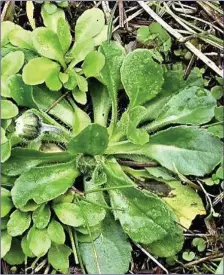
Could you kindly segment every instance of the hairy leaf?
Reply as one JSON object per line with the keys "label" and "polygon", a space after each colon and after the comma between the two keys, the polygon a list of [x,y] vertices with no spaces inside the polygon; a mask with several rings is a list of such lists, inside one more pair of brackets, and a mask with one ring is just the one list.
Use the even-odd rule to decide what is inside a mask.
{"label": "hairy leaf", "polygon": [[157,95],[160,91],[164,81],[163,76],[163,71],[160,65],[155,62],[152,58],[150,51],[143,49],[138,49],[128,54],[124,60],[121,69],[121,79],[125,89],[130,101],[130,107],[132,107],[143,104],[151,99]]}
{"label": "hairy leaf", "polygon": [[12,237],[8,234],[7,230],[1,230],[1,258],[3,258],[10,249],[12,240]]}
{"label": "hairy leaf", "polygon": [[98,76],[101,70],[104,66],[105,62],[105,58],[103,54],[99,52],[95,51],[91,51],[86,57],[82,66],[82,69],[84,73],[87,78],[91,77],[95,77]]}
{"label": "hairy leaf", "polygon": [[92,124],[88,126],[83,130],[76,136],[71,139],[67,146],[68,150],[68,151],[71,155],[75,155],[78,153],[82,153],[95,156],[96,155],[104,154],[103,153],[107,147],[108,143],[108,133],[106,128],[100,125],[96,124]]}
{"label": "hairy leaf", "polygon": [[1,47],[2,47],[9,43],[8,36],[11,31],[16,28],[16,26],[13,22],[9,21],[3,21],[1,24]]}
{"label": "hairy leaf", "polygon": [[148,125],[146,127],[148,131],[152,131],[158,128],[171,124],[188,124],[199,125],[207,122],[211,120],[214,115],[214,110],[216,105],[216,101],[208,90],[196,86],[192,86],[194,87],[187,88],[181,91],[176,95],[175,95],[165,104],[156,120]]}
{"label": "hairy leaf", "polygon": [[[12,192],[12,198],[15,205],[18,208],[25,206],[29,200],[33,199],[37,204],[40,204],[51,200],[62,194],[71,186],[72,186],[75,179],[78,175],[78,171],[76,170],[74,162],[69,162],[67,163],[57,164],[49,166],[31,168],[30,170],[24,173],[16,180],[11,192]],[[54,172],[57,171],[57,173]],[[26,186],[26,188],[23,187]]]}
{"label": "hairy leaf", "polygon": [[123,274],[128,271],[129,263],[131,259],[131,246],[127,240],[127,236],[123,233],[122,229],[118,223],[114,221],[113,217],[109,216],[103,221],[102,228],[102,232],[100,236],[95,240],[91,243],[79,243],[82,258],[89,274],[110,274],[114,273],[119,274]]}
{"label": "hairy leaf", "polygon": [[9,33],[8,38],[11,44],[19,48],[21,48],[33,50],[32,39],[32,33],[33,32],[22,29],[15,29]]}
{"label": "hairy leaf", "polygon": [[70,26],[67,21],[63,18],[59,18],[57,24],[57,30],[58,38],[62,48],[64,55],[67,52],[70,46],[72,41],[72,37],[70,31]]}
{"label": "hairy leaf", "polygon": [[44,57],[58,61],[63,67],[67,66],[65,64],[62,47],[61,47],[57,34],[53,32],[53,31],[49,29],[44,27],[40,27],[35,29],[32,34],[32,38],[33,44],[38,53]]}
{"label": "hairy leaf", "polygon": [[[48,28],[57,33],[58,27],[58,23],[61,18],[64,19],[65,19],[65,14],[63,10],[58,8],[57,7],[57,6],[49,2],[50,5],[47,5],[46,4],[42,5],[41,11],[41,15],[43,19],[44,25]],[[49,14],[49,10],[46,8],[50,6],[54,12],[52,13],[51,11]]]}

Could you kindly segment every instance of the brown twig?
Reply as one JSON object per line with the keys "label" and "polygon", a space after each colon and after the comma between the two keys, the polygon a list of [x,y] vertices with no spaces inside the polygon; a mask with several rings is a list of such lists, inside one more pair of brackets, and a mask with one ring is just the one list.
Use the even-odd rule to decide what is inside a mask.
{"label": "brown twig", "polygon": [[123,0],[118,0],[119,15],[119,27],[122,28],[124,27],[124,13]]}
{"label": "brown twig", "polygon": [[154,167],[158,166],[158,163],[154,162],[144,162],[146,163],[142,162],[144,163],[134,162],[136,161],[122,160],[121,159],[117,160],[118,163],[122,165],[133,167],[140,168],[150,167]]}
{"label": "brown twig", "polygon": [[70,93],[68,90],[67,92],[57,99],[45,112],[46,113],[47,113],[52,109],[64,98]]}

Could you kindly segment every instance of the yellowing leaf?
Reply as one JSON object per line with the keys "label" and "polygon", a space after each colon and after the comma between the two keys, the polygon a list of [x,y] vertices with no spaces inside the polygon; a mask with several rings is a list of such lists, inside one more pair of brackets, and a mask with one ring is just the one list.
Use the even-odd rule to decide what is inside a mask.
{"label": "yellowing leaf", "polygon": [[192,222],[198,214],[199,215],[205,215],[206,213],[203,203],[200,197],[195,190],[190,187],[186,185],[186,186],[182,185],[181,182],[175,181],[169,181],[165,182],[172,188],[172,191],[170,192],[168,197],[164,197],[162,198],[173,210],[176,215],[179,219],[179,223],[185,227],[185,228],[189,228]]}
{"label": "yellowing leaf", "polygon": [[34,18],[34,6],[33,1],[26,1],[26,13],[30,24],[33,30],[34,29],[35,29],[36,26]]}

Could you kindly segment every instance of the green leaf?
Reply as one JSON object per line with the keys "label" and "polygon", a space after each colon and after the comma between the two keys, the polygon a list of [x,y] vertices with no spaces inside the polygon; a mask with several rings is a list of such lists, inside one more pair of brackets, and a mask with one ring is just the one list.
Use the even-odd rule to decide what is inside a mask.
{"label": "green leaf", "polygon": [[80,104],[83,105],[85,105],[87,102],[87,96],[86,92],[84,92],[78,89],[80,88],[76,87],[72,92],[72,95],[75,101]]}
{"label": "green leaf", "polygon": [[21,51],[15,51],[7,54],[7,55],[2,58],[1,63],[1,75],[4,76],[10,76],[19,72],[22,67],[24,63],[24,53]]}
{"label": "green leaf", "polygon": [[52,59],[59,62],[64,68],[66,67],[63,54],[63,51],[58,38],[57,34],[53,32],[53,31],[49,29],[44,27],[40,27],[35,29],[32,34],[32,38],[33,44],[37,52],[41,55],[47,58]]}
{"label": "green leaf", "polygon": [[193,86],[204,87],[203,80],[201,73],[197,71],[197,68],[194,68],[191,72],[187,80],[183,80],[184,71],[184,67],[183,69],[182,64],[178,64],[178,66],[175,66],[173,70],[165,70],[164,68],[164,82],[162,88],[162,89],[158,95],[154,98],[145,104],[146,109],[147,107],[147,112],[145,116],[142,121],[144,122],[150,120],[157,118],[164,106],[168,101],[171,97],[173,95],[185,88],[188,88]]}
{"label": "green leaf", "polygon": [[3,163],[8,160],[11,154],[11,143],[9,139],[8,141],[1,145],[1,163]]}
{"label": "green leaf", "polygon": [[68,274],[69,262],[69,256],[71,253],[71,249],[67,246],[63,244],[56,244],[52,243],[52,245],[48,253],[48,260],[51,265],[57,270],[63,273],[64,274]]}
{"label": "green leaf", "polygon": [[8,214],[14,206],[13,205],[11,198],[7,197],[2,197],[1,195],[1,218],[2,218],[8,215]]}
{"label": "green leaf", "polygon": [[217,170],[216,173],[217,178],[222,179],[224,179],[223,166],[222,164]]}
{"label": "green leaf", "polygon": [[82,15],[77,19],[75,29],[75,40],[77,41],[81,41],[85,40],[89,38],[93,38],[94,36],[98,35],[103,28],[105,24],[105,20],[103,11],[101,9],[97,8],[91,8],[93,9],[89,9],[82,13]]}
{"label": "green leaf", "polygon": [[19,106],[34,108],[36,107],[36,104],[34,102],[32,92],[32,86],[26,85],[23,81],[22,77],[19,75],[13,75],[8,78],[8,87],[9,87],[12,98],[14,99]]}
{"label": "green leaf", "polygon": [[28,85],[35,85],[44,83],[46,80],[50,75],[53,72],[60,67],[59,66],[57,63],[50,60],[44,57],[39,57],[31,60],[24,66],[22,76],[24,82]]}
{"label": "green leaf", "polygon": [[94,38],[93,36],[94,45],[97,46],[101,45],[102,43],[103,42],[107,40],[108,36],[108,25],[104,25],[104,27],[102,29],[99,34],[97,34]]}
{"label": "green leaf", "polygon": [[158,23],[156,22],[154,22],[150,24],[149,27],[142,27],[138,29],[137,36],[137,40],[148,46],[153,47],[159,50],[160,51],[165,52],[165,53],[169,51],[171,47],[171,38],[167,31]]}
{"label": "green leaf", "polygon": [[26,213],[23,212],[19,210],[15,210],[10,216],[9,222],[8,222],[7,226],[7,230],[10,236],[11,235],[13,237],[17,236],[22,235],[25,230],[29,228],[31,221],[31,219],[30,214]]}
{"label": "green leaf", "polygon": [[8,100],[1,100],[1,118],[3,119],[7,119],[12,118],[18,115],[18,110],[17,106],[10,101]]}
{"label": "green leaf", "polygon": [[153,61],[150,51],[143,49],[138,49],[128,54],[124,60],[121,69],[121,79],[125,89],[130,101],[130,108],[135,106],[140,105],[148,101],[157,95],[160,91],[164,81],[163,76],[163,71],[160,65]]}
{"label": "green leaf", "polygon": [[73,129],[73,133],[76,135],[78,134],[89,125],[91,124],[91,120],[89,116],[89,115],[76,105],[74,105],[75,116],[74,121]]}
{"label": "green leaf", "polygon": [[84,39],[86,40],[76,41],[75,43],[71,49],[66,56],[67,63],[71,61],[71,63],[69,67],[72,68],[78,63],[84,60],[87,55],[94,50],[94,43],[92,39]]}
{"label": "green leaf", "polygon": [[133,108],[128,112],[129,123],[128,121],[127,134],[127,136],[130,141],[135,144],[139,144],[142,145],[148,142],[149,140],[149,136],[147,132],[145,130],[141,129],[136,129],[136,128],[144,115],[146,111],[146,109],[142,106],[137,106]]}
{"label": "green leaf", "polygon": [[31,251],[29,247],[29,243],[27,239],[27,235],[26,235],[22,238],[21,245],[23,253],[28,257],[31,258],[35,257],[35,256],[32,251]]}
{"label": "green leaf", "polygon": [[7,229],[7,224],[9,220],[9,217],[7,216],[3,218],[1,218],[1,229],[2,231],[6,229]]}
{"label": "green leaf", "polygon": [[3,144],[7,142],[8,140],[5,134],[5,130],[1,127],[1,144]]}
{"label": "green leaf", "polygon": [[9,21],[3,21],[1,24],[1,47],[5,46],[8,42],[9,44],[8,36],[10,32],[16,28],[16,26],[13,22]]}
{"label": "green leaf", "polygon": [[33,30],[34,29],[36,28],[36,23],[34,17],[34,5],[33,3],[28,1],[27,3],[26,1],[26,13],[30,24]]}
{"label": "green leaf", "polygon": [[210,173],[221,160],[222,150],[222,145],[220,140],[209,133],[206,130],[188,126],[177,126],[157,133],[150,137],[149,143],[142,146],[138,146],[127,142],[125,142],[109,147],[105,153],[122,154],[130,154],[145,156],[157,161],[166,168],[176,173],[176,171],[184,175],[189,175],[202,176]]}
{"label": "green leaf", "polygon": [[62,48],[64,55],[67,52],[70,46],[72,41],[72,37],[70,31],[70,26],[67,21],[63,18],[59,18],[57,24],[57,30],[58,38]]}
{"label": "green leaf", "polygon": [[6,76],[1,76],[1,95],[4,97],[9,97],[10,99],[11,95],[11,92],[8,86],[8,78],[10,77]]}
{"label": "green leaf", "polygon": [[172,191],[170,192],[168,196],[162,198],[166,203],[174,212],[179,219],[179,223],[185,227],[183,228],[188,228],[190,227],[192,222],[198,214],[199,215],[205,215],[206,211],[203,205],[203,203],[200,197],[196,191],[187,185],[182,185],[181,182],[175,181],[166,181],[166,183],[170,186]]}
{"label": "green leaf", "polygon": [[78,153],[82,153],[95,156],[96,155],[98,155],[103,154],[107,147],[108,143],[108,138],[109,140],[107,129],[104,127],[100,125],[96,124],[92,124],[88,126],[83,130],[76,136],[71,139],[67,146],[68,151],[71,155],[75,155]]}
{"label": "green leaf", "polygon": [[4,256],[4,260],[10,265],[19,265],[23,263],[25,259],[25,255],[23,253],[21,246],[21,241],[19,239],[13,238],[12,241],[11,247],[9,252]]}
{"label": "green leaf", "polygon": [[223,274],[224,272],[224,259],[222,259],[219,264],[215,272],[215,274]]}
{"label": "green leaf", "polygon": [[107,121],[109,113],[111,107],[111,103],[106,87],[102,84],[98,82],[93,82],[95,83],[90,83],[90,92],[92,101],[94,118],[94,123],[101,124],[99,125],[105,126],[107,125]]}
{"label": "green leaf", "polygon": [[[44,25],[49,29],[50,29],[56,33],[57,33],[58,27],[58,23],[61,18],[64,19],[65,19],[65,14],[63,10],[58,8],[57,7],[57,6],[49,2],[49,3],[42,5],[41,11],[41,15],[43,19]],[[51,12],[50,10],[51,8]]]}
{"label": "green leaf", "polygon": [[[76,170],[74,162],[69,162],[67,163],[57,164],[49,166],[31,168],[29,171],[25,172],[16,180],[14,185],[11,191],[13,201],[16,207],[19,208],[25,206],[29,200],[33,199],[37,204],[40,204],[49,201],[66,192],[67,189],[72,186],[75,179],[78,175],[78,171]],[[23,187],[26,186],[26,188]]]}
{"label": "green leaf", "polygon": [[145,168],[145,169],[150,175],[159,180],[167,180],[165,181],[175,180],[175,179],[169,171],[163,167],[151,167],[149,168]]}
{"label": "green leaf", "polygon": [[219,99],[223,96],[223,91],[222,86],[215,86],[211,89],[211,93],[214,98],[218,100]]}
{"label": "green leaf", "polygon": [[205,240],[204,240],[201,238],[194,238],[192,242],[192,245],[196,247],[197,247],[198,251],[201,252],[205,250],[206,248],[206,244]]}
{"label": "green leaf", "polygon": [[189,124],[198,125],[203,124],[210,121],[214,115],[214,110],[216,105],[216,101],[208,90],[196,86],[184,89],[177,94],[172,97],[163,107],[159,115],[154,122],[150,123],[146,128],[150,132],[170,124]]}
{"label": "green leaf", "polygon": [[45,82],[46,82],[46,86],[51,90],[54,91],[58,91],[62,88],[62,84],[59,77],[60,67],[58,67],[54,69],[48,76]]}
{"label": "green leaf", "polygon": [[49,206],[46,204],[42,204],[41,206],[34,211],[32,216],[33,222],[34,224],[37,229],[44,229],[48,224],[50,220],[51,214],[51,212]]}
{"label": "green leaf", "polygon": [[1,258],[3,258],[10,249],[11,245],[12,237],[8,234],[7,230],[2,230],[1,233]]}
{"label": "green leaf", "polygon": [[119,224],[114,221],[113,217],[109,216],[103,221],[102,228],[102,232],[100,236],[95,240],[91,243],[80,243],[79,245],[82,258],[88,273],[91,274],[110,274],[114,273],[119,274],[123,274],[128,271],[129,265],[131,258],[131,252],[132,248],[127,239],[127,236],[123,233],[122,229]]}
{"label": "green leaf", "polygon": [[48,235],[50,237],[51,241],[57,244],[64,244],[65,240],[65,233],[63,227],[60,223],[53,219],[50,223],[47,229]]}
{"label": "green leaf", "polygon": [[13,45],[20,48],[28,49],[33,50],[32,39],[32,33],[33,32],[22,29],[16,29],[12,31],[11,31],[8,36],[9,42]]}
{"label": "green leaf", "polygon": [[182,254],[182,258],[186,261],[190,262],[191,261],[195,258],[195,253],[191,251],[189,252],[185,252]]}
{"label": "green leaf", "polygon": [[76,227],[83,225],[85,221],[84,220],[82,213],[82,212],[79,206],[73,203],[58,203],[53,206],[55,213],[59,219],[63,224],[65,224]]}
{"label": "green leaf", "polygon": [[34,150],[27,149],[23,148],[13,148],[11,154],[11,158],[6,162],[2,165],[2,173],[9,176],[17,176],[31,169],[31,168],[36,166],[54,162],[65,162],[71,160],[71,156],[67,153],[66,152],[52,153],[46,153]]}
{"label": "green leaf", "polygon": [[[182,231],[176,223],[176,218],[173,213],[160,198],[153,194],[148,192],[141,191],[135,187],[133,182],[125,175],[120,166],[115,161],[106,162],[105,169],[108,178],[107,185],[108,187],[112,187],[128,185],[133,185],[133,187],[124,188],[115,190],[109,190],[110,199],[112,207],[121,209],[121,211],[118,210],[114,211],[115,219],[119,220],[123,229],[133,241],[145,244],[150,244],[150,250],[158,256],[167,257],[175,254],[182,249],[183,237]],[[175,240],[175,242],[169,242],[169,239]]]}
{"label": "green leaf", "polygon": [[224,110],[223,106],[220,106],[216,107],[214,112],[215,114],[215,118],[219,121],[223,121],[224,119]]}
{"label": "green leaf", "polygon": [[86,78],[77,74],[76,75],[76,79],[78,87],[80,90],[80,91],[85,92],[89,91],[88,90],[88,83],[86,79],[84,79]]}
{"label": "green leaf", "polygon": [[98,76],[102,68],[104,67],[105,63],[105,58],[103,54],[99,52],[95,51],[91,51],[86,57],[82,66],[82,69],[84,73],[87,78],[91,77],[95,77]]}
{"label": "green leaf", "polygon": [[215,125],[211,126],[207,128],[208,132],[212,134],[217,137],[222,138],[224,138],[224,130],[223,125]]}
{"label": "green leaf", "polygon": [[69,69],[67,72],[68,76],[68,80],[64,85],[65,88],[69,90],[73,90],[77,85],[77,82],[76,73],[74,69]]}
{"label": "green leaf", "polygon": [[51,241],[47,233],[47,229],[38,229],[33,226],[29,231],[27,237],[29,248],[36,257],[41,257],[45,255],[51,246]]}
{"label": "green leaf", "polygon": [[100,78],[105,85],[107,86],[108,92],[111,98],[112,102],[112,107],[113,105],[116,110],[117,101],[117,97],[118,89],[119,89],[121,85],[121,81],[120,70],[124,57],[125,53],[123,48],[119,44],[114,41],[113,41],[108,42],[106,41],[102,43],[102,44],[99,48],[99,52],[101,52],[105,57],[105,64],[101,71],[100,72]]}

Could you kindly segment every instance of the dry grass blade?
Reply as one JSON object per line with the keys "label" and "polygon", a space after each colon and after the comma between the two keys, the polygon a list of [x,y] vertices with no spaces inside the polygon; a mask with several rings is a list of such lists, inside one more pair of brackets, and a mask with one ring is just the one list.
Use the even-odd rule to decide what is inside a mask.
{"label": "dry grass blade", "polygon": [[[139,5],[156,21],[162,25],[165,29],[179,41],[183,39],[184,37],[176,30],[175,30],[160,17],[143,1],[138,1]],[[209,67],[216,73],[220,76],[223,76],[223,71],[217,67],[215,63],[206,56],[191,43],[191,42],[188,41],[184,43],[186,47],[200,59]]]}

